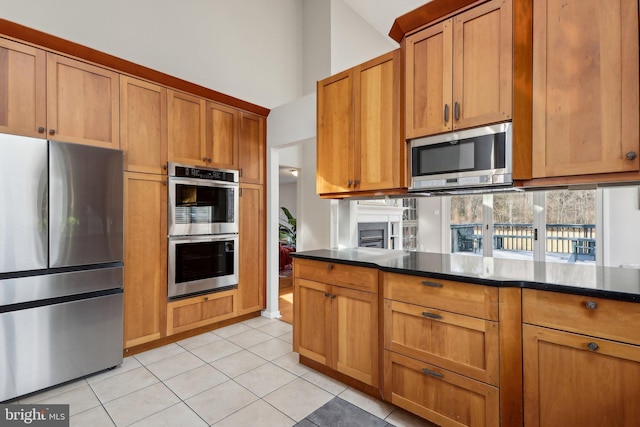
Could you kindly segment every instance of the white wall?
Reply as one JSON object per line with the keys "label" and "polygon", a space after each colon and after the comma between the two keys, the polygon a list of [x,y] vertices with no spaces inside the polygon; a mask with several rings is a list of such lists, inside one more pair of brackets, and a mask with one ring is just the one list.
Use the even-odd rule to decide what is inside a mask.
{"label": "white wall", "polygon": [[640,201],[639,186],[613,187],[603,189],[603,261],[605,266],[619,266],[623,264],[640,264]]}
{"label": "white wall", "polygon": [[[279,207],[286,207],[290,212],[294,218],[297,218],[297,183],[288,183],[284,184],[279,184]],[[281,213],[280,218],[286,221],[286,216]]]}
{"label": "white wall", "polygon": [[304,24],[303,43],[303,94],[305,95],[316,92],[316,82],[331,75],[331,37],[330,33],[331,23],[331,2],[327,1],[309,0],[303,0],[303,20]]}
{"label": "white wall", "polygon": [[100,1],[72,0],[0,0],[0,13],[2,18],[102,51],[255,104],[270,108],[287,103],[302,96],[303,38],[302,3],[298,0],[180,0],[122,0]]}

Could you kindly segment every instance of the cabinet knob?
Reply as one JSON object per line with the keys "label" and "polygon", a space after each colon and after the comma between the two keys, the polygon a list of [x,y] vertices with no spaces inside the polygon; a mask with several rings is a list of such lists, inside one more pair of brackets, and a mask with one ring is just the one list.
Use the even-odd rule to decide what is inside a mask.
{"label": "cabinet knob", "polygon": [[207,297],[206,295],[204,298],[204,301],[208,301],[209,299],[208,295]]}
{"label": "cabinet knob", "polygon": [[599,346],[594,342],[589,342],[587,345],[588,349],[592,351],[595,351],[599,349]]}
{"label": "cabinet knob", "polygon": [[357,180],[354,180],[354,188],[359,184],[359,180],[355,179]]}
{"label": "cabinet knob", "polygon": [[38,129],[38,133],[42,134],[45,133],[45,128],[43,127],[39,127]]}
{"label": "cabinet knob", "polygon": [[334,266],[332,265],[334,264],[328,264],[327,267],[328,270],[332,270]]}
{"label": "cabinet knob", "polygon": [[593,310],[595,310],[597,307],[597,303],[594,301],[588,301],[585,305],[586,309]]}
{"label": "cabinet knob", "polygon": [[57,132],[56,131],[55,129],[49,129],[49,135],[53,135]]}
{"label": "cabinet knob", "polygon": [[165,180],[163,180],[162,183],[164,186],[167,186],[167,181]]}
{"label": "cabinet knob", "polygon": [[331,294],[330,297],[331,299],[335,299],[336,297],[336,295],[335,294]]}
{"label": "cabinet knob", "polygon": [[167,170],[168,169],[168,165],[167,164],[163,164],[162,167],[163,170]]}
{"label": "cabinet knob", "polygon": [[348,182],[347,186],[350,187],[351,187],[352,183],[352,180],[348,180]]}
{"label": "cabinet knob", "polygon": [[325,297],[329,297],[329,293],[327,292],[325,292],[324,295]]}
{"label": "cabinet knob", "polygon": [[637,155],[637,153],[633,151],[631,151],[626,153],[626,157],[628,160],[632,160],[636,159]]}

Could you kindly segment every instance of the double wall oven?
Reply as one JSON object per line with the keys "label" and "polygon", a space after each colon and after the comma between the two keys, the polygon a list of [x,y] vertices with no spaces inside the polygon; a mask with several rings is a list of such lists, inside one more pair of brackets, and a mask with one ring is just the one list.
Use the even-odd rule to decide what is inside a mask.
{"label": "double wall oven", "polygon": [[168,215],[168,298],[174,299],[197,294],[235,287],[238,282],[238,225],[239,187],[237,171],[196,167],[169,162],[168,197],[169,204]]}

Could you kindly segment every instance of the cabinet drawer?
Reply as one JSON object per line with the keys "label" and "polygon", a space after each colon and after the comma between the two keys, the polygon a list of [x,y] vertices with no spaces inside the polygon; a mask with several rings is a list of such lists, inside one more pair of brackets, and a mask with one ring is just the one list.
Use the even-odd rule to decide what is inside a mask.
{"label": "cabinet drawer", "polygon": [[389,300],[384,300],[384,336],[385,348],[456,372],[493,385],[499,385],[499,338],[497,322],[489,321],[439,310],[427,309],[423,307]]}
{"label": "cabinet drawer", "polygon": [[383,281],[384,298],[405,302],[467,315],[497,321],[498,319],[498,288],[430,278],[392,273],[385,273]]}
{"label": "cabinet drawer", "polygon": [[525,289],[523,289],[523,321],[527,323],[619,341],[640,345],[640,319],[640,304],[629,302],[575,295]]}
{"label": "cabinet drawer", "polygon": [[231,290],[218,293],[200,296],[172,302],[168,304],[167,326],[167,334],[170,335],[203,326],[234,317],[237,310],[237,290]]}
{"label": "cabinet drawer", "polygon": [[456,426],[499,426],[499,392],[498,388],[461,376],[440,368],[385,350],[385,399],[396,405],[401,407],[439,425]]}
{"label": "cabinet drawer", "polygon": [[328,261],[316,261],[301,259],[294,259],[294,274],[296,278],[302,278],[325,283],[349,287],[355,289],[376,293],[378,292],[378,269],[372,268],[362,267],[336,263]]}

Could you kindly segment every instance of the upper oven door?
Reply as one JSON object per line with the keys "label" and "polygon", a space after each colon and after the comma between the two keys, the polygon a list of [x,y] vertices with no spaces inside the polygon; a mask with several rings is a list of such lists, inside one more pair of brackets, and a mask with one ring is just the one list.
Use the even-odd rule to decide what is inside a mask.
{"label": "upper oven door", "polygon": [[235,183],[202,180],[198,179],[169,177],[169,210],[168,227],[170,236],[205,235],[238,233],[239,184]]}

